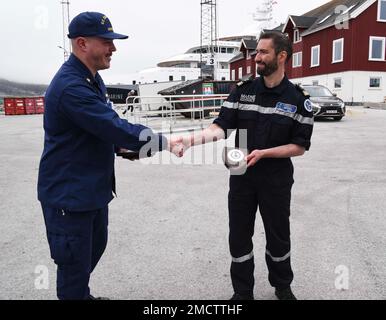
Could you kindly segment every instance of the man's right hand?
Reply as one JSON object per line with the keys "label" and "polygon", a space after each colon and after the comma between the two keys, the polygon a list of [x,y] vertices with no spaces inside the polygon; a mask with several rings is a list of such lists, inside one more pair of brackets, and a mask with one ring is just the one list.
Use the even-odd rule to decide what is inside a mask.
{"label": "man's right hand", "polygon": [[179,136],[172,136],[168,139],[168,143],[167,150],[172,153],[178,157],[182,157],[184,153],[183,137]]}
{"label": "man's right hand", "polygon": [[120,148],[116,154],[121,157],[125,159],[127,159],[131,161],[138,160],[139,160],[139,152],[132,151],[122,148]]}

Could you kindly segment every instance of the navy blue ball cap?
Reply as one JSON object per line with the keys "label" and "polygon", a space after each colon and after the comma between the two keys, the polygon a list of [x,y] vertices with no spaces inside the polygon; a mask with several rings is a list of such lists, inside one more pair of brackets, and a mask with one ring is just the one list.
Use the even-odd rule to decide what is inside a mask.
{"label": "navy blue ball cap", "polygon": [[127,39],[128,36],[120,34],[114,32],[112,25],[109,19],[104,14],[96,12],[83,12],[73,18],[73,19],[69,25],[69,32],[68,37],[71,39],[79,37],[99,37],[107,39]]}

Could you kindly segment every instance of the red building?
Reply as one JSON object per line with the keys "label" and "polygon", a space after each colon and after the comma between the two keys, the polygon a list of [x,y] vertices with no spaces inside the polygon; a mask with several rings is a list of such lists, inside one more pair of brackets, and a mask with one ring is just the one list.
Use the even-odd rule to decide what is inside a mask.
{"label": "red building", "polygon": [[[347,102],[384,102],[386,98],[386,0],[333,0],[300,16],[289,15],[285,24],[276,29],[288,34],[293,44],[294,54],[287,66],[287,75],[293,82],[305,84],[321,84],[326,86]],[[242,67],[242,74],[248,73],[246,69],[249,65],[252,74],[255,69],[246,58],[252,44],[246,43],[240,49],[243,56],[238,59],[234,58],[231,67],[231,74],[238,80],[238,70]]]}
{"label": "red building", "polygon": [[247,75],[256,74],[256,64],[254,60],[256,53],[256,48],[257,40],[249,40],[243,39],[240,45],[239,51],[241,52],[229,61],[230,67],[231,72],[230,77],[231,80],[238,80]]}

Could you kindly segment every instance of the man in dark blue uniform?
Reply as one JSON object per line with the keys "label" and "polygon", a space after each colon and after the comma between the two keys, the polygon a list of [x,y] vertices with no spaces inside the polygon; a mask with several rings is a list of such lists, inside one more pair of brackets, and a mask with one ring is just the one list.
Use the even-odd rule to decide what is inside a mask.
{"label": "man in dark blue uniform", "polygon": [[262,217],[266,238],[266,248],[265,257],[269,272],[269,282],[274,288],[277,298],[289,300],[296,299],[290,287],[293,277],[290,261],[290,226],[289,222],[290,210],[291,189],[293,182],[293,167],[290,157],[303,155],[309,149],[313,126],[313,117],[312,106],[307,94],[299,87],[292,84],[285,75],[285,65],[292,55],[292,46],[289,38],[280,32],[266,32],[261,35],[257,47],[257,54],[255,59],[260,77],[240,82],[222,106],[219,116],[214,123],[200,133],[184,139],[185,150],[191,146],[228,137],[228,130],[236,129],[236,147],[241,128],[247,130],[247,148],[250,153],[246,156],[247,170],[243,175],[230,175],[230,189],[228,199],[230,232],[229,237],[230,250],[232,258],[231,269],[231,276],[234,293],[232,299],[237,300],[253,299],[254,275],[254,259],[252,238],[254,231],[255,216],[258,208]]}
{"label": "man in dark blue uniform", "polygon": [[73,53],[56,74],[47,90],[45,101],[44,127],[45,133],[44,148],[40,163],[38,182],[38,197],[42,206],[51,256],[57,266],[57,295],[59,299],[93,299],[88,286],[90,275],[97,264],[105,249],[107,241],[108,205],[115,193],[114,152],[121,148],[136,151],[148,149],[145,153],[150,155],[162,150],[176,150],[179,140],[175,138],[168,141],[164,136],[153,133],[150,129],[138,124],[132,124],[120,118],[112,108],[107,96],[106,88],[97,70],[109,69],[112,53],[116,50],[113,39],[126,39],[127,36],[115,33],[109,20],[104,14],[93,12],[84,12],[75,17],[69,25],[69,37],[72,42]]}

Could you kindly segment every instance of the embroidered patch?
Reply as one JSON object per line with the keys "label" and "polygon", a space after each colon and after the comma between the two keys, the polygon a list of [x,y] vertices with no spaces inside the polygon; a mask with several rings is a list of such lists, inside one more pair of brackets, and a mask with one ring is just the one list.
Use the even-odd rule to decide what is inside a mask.
{"label": "embroidered patch", "polygon": [[254,103],[256,98],[256,95],[252,95],[242,94],[241,93],[240,102],[243,102]]}
{"label": "embroidered patch", "polygon": [[307,98],[304,102],[304,106],[305,108],[308,112],[312,112],[313,111],[312,106],[312,104],[310,100],[308,99]]}
{"label": "embroidered patch", "polygon": [[278,102],[276,105],[276,110],[277,110],[288,113],[296,113],[297,109],[297,106],[283,103],[282,102]]}

